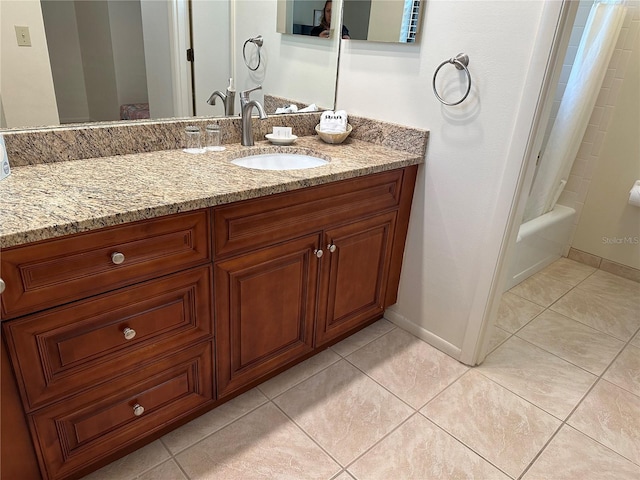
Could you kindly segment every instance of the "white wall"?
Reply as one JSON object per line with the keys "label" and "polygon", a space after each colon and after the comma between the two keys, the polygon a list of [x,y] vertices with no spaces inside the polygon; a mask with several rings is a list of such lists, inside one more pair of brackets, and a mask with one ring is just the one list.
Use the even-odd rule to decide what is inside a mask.
{"label": "white wall", "polygon": [[119,119],[119,109],[117,96],[116,79],[108,11],[109,7],[107,1],[83,1],[77,0],[75,4],[83,67],[90,119],[92,121],[106,121]]}
{"label": "white wall", "polygon": [[[193,31],[195,58],[194,68],[195,74],[196,115],[213,116],[224,116],[224,104],[218,97],[216,101],[216,105],[212,106],[206,103],[212,92],[218,90],[224,93],[232,76],[230,61],[230,22],[229,3],[224,1],[212,1],[196,0],[192,2],[193,16]],[[234,110],[239,114],[239,107]]]}
{"label": "white wall", "polygon": [[[501,252],[501,242],[506,229],[535,108],[547,58],[531,58],[536,42],[546,42],[550,48],[553,31],[541,24],[544,1],[453,1],[431,0],[424,3],[420,38],[415,46],[344,41],[340,63],[337,106],[351,113],[427,129],[431,132],[425,165],[420,168],[412,212],[398,301],[387,313],[387,317],[457,358],[470,362],[470,352],[461,352],[468,328],[478,328],[491,297],[491,284]],[[469,98],[457,107],[445,107],[438,102],[431,90],[432,75],[439,64],[460,52],[469,54],[473,86]],[[440,92],[446,99],[457,100],[466,86],[463,74],[448,65],[442,69],[437,82]]]}
{"label": "white wall", "polygon": [[355,39],[366,40],[369,28],[369,19],[371,8],[371,0],[345,0],[344,5],[343,22],[349,31],[351,39]]}
{"label": "white wall", "polygon": [[166,3],[155,0],[141,0],[141,13],[143,25],[143,34],[148,97],[151,118],[169,118],[175,116],[173,100],[174,96],[174,87],[171,66],[169,28],[169,10]]}
{"label": "white wall", "polygon": [[118,0],[108,2],[109,18],[117,94],[117,105],[133,103],[144,103],[148,101],[141,12],[140,0],[128,1]]}
{"label": "white wall", "polygon": [[314,15],[314,10],[324,10],[325,0],[294,0],[293,5],[293,23],[305,25],[313,25]]}
{"label": "white wall", "polygon": [[[236,14],[235,33],[235,69],[236,86],[239,91],[262,83],[264,91],[252,93],[252,97],[262,101],[264,92],[304,103],[315,103],[321,107],[332,107],[334,103],[338,43],[337,34],[330,39],[276,33],[277,0],[243,0],[235,3]],[[246,67],[242,55],[243,44],[246,40],[259,34],[263,36],[262,63],[258,70],[253,72]],[[254,44],[249,44],[246,49],[247,57],[252,67],[256,65],[255,48]]]}
{"label": "white wall", "polygon": [[54,81],[57,104],[61,123],[76,123],[89,121],[89,113],[81,59],[81,54],[74,0],[65,1],[47,1],[41,3],[44,20],[51,66]]}
{"label": "white wall", "polygon": [[399,40],[404,8],[404,0],[372,0],[371,5],[369,24],[367,39],[371,41],[396,42]]}
{"label": "white wall", "polygon": [[[59,123],[52,75],[49,61],[41,8],[39,0],[1,0],[0,5],[0,50],[2,98],[5,120],[8,127],[41,126],[54,125]],[[17,46],[14,25],[29,27],[32,47]]]}

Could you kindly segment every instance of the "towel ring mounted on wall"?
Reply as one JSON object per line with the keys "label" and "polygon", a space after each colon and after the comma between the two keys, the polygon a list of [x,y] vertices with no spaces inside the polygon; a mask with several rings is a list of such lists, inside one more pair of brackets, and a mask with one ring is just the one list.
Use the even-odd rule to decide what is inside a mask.
{"label": "towel ring mounted on wall", "polygon": [[[255,71],[260,67],[261,61],[261,48],[263,44],[263,37],[260,35],[252,38],[247,39],[244,43],[243,48],[243,57],[245,64],[250,70]],[[257,48],[257,57],[258,59],[256,67],[251,67],[247,59],[246,54],[246,47],[248,43],[253,43]]]}
{"label": "towel ring mounted on wall", "polygon": [[[460,52],[458,55],[443,62],[436,68],[433,78],[433,91],[437,99],[443,104],[447,106],[454,106],[463,102],[468,96],[470,92],[472,82],[470,73],[468,69],[469,59],[468,55]],[[459,70],[464,70],[467,76],[467,81],[468,83],[466,91],[462,98],[456,102],[446,102],[438,93],[436,87],[436,78],[439,71],[445,64],[452,64]]]}

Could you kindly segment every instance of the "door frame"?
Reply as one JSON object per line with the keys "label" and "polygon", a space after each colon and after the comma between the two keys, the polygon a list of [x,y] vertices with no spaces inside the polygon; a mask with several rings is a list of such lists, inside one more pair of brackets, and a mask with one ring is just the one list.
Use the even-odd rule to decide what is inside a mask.
{"label": "door frame", "polygon": [[[522,217],[533,179],[538,156],[549,120],[561,71],[571,32],[579,4],[579,0],[564,0],[560,2],[545,2],[540,21],[540,27],[531,56],[530,66],[523,90],[524,94],[516,121],[508,159],[513,158],[514,163],[519,160],[519,171],[516,189],[511,198],[498,198],[498,211],[502,209],[507,210],[508,221],[502,234],[498,234],[494,240],[501,245],[497,264],[485,263],[482,267],[480,278],[489,278],[489,297],[482,294],[487,290],[478,288],[472,304],[472,312],[482,312],[470,318],[465,332],[459,360],[466,365],[477,365],[484,361],[487,354],[493,328],[507,278],[509,262],[513,254]],[[526,141],[526,146],[523,156],[518,146]],[[544,74],[541,85],[539,70],[544,66]],[[538,95],[527,95],[527,92],[533,93],[538,88]]]}
{"label": "door frame", "polygon": [[184,117],[193,116],[191,68],[185,68],[186,51],[191,47],[190,32],[189,9],[189,4],[191,0],[168,0],[169,20],[169,31],[170,57],[173,91],[173,108],[175,117]]}

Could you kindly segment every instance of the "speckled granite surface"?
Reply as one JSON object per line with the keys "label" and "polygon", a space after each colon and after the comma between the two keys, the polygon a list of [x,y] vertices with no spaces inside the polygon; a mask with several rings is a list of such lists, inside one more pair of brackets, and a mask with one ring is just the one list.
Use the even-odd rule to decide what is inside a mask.
{"label": "speckled granite surface", "polygon": [[[197,125],[203,129],[209,123],[220,124],[223,144],[239,143],[241,138],[240,118],[210,118],[196,117],[187,119],[149,120],[98,123],[64,127],[23,130],[6,130],[1,132],[5,139],[7,154],[11,167],[119,155],[177,149],[184,146],[184,130],[187,125]],[[349,123],[354,127],[350,138],[359,139],[375,144],[387,146],[391,148],[424,155],[429,132],[404,126],[353,116],[349,116]],[[264,139],[264,134],[272,132],[274,126],[290,126],[298,137],[315,135],[314,127],[319,123],[320,112],[314,113],[273,115],[262,121],[255,117],[252,121],[255,140]]]}
{"label": "speckled granite surface", "polygon": [[[0,248],[8,247],[103,227],[267,195],[422,163],[424,159],[428,132],[356,118],[350,120],[355,130],[342,145],[328,145],[311,133],[318,117],[292,114],[285,124],[281,116],[262,121],[254,119],[256,138],[260,138],[275,125],[293,126],[294,133],[300,137],[292,147],[275,147],[262,140],[253,147],[242,147],[235,139],[235,119],[223,119],[231,126],[225,125],[226,151],[193,155],[175,149],[178,135],[161,140],[174,143],[173,149],[120,155],[110,155],[71,161],[61,161],[65,155],[54,154],[74,136],[86,137],[83,146],[95,154],[95,150],[113,151],[118,148],[132,148],[124,141],[110,149],[101,131],[93,144],[91,127],[81,131],[63,131],[44,132],[44,139],[54,138],[50,144],[46,141],[36,144],[21,166],[13,166],[11,175],[0,183]],[[230,164],[231,159],[254,153],[265,153],[273,151],[316,154],[331,161],[327,165],[305,170],[269,171],[248,169]],[[127,132],[126,137],[143,146],[156,145],[156,140],[137,138],[148,125],[140,125]],[[174,122],[170,125],[160,125],[168,131],[181,131],[186,122]],[[13,142],[27,144],[35,138],[17,140],[17,134]],[[110,132],[125,126],[106,127]],[[80,147],[75,150],[86,156],[86,151]],[[397,148],[389,148],[395,141]]]}

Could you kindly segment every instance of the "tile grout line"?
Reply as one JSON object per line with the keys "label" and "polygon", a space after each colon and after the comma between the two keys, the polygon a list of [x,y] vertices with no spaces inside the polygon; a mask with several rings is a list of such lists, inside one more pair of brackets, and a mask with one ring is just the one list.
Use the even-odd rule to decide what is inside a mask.
{"label": "tile grout line", "polygon": [[499,471],[505,474],[508,478],[514,478],[506,472],[479,452],[472,447],[461,440],[438,424],[432,419],[420,412],[416,412],[420,415],[442,432],[450,437],[455,441],[475,454],[494,467]]}
{"label": "tile grout line", "polygon": [[[554,357],[587,373],[597,378],[599,375],[588,370],[584,367],[562,357],[555,353],[550,351],[545,348],[530,341],[517,335],[513,335],[518,339]],[[623,346],[620,351],[616,353],[614,359],[620,354],[625,347]],[[604,370],[608,369],[609,365],[608,363]]]}
{"label": "tile grout line", "polygon": [[[398,327],[393,324],[394,328],[378,336],[347,355],[343,356],[336,352],[341,358],[330,365],[331,367],[341,360],[345,361],[359,372],[414,411],[409,416],[384,435],[349,463],[342,467],[344,471],[350,474],[347,469],[366,454],[417,414],[423,416],[419,411],[422,408],[457,381],[470,370],[468,369],[457,377],[418,408],[415,408],[379,382],[349,360],[348,357],[365,347],[389,334]],[[340,462],[336,459],[321,445],[300,425],[275,403],[273,400],[295,387],[293,385],[291,388],[281,393],[272,399],[269,400],[288,418],[308,437],[331,458],[339,465],[342,466]],[[311,378],[321,372],[316,372],[315,374],[296,384],[296,386]],[[323,371],[329,368],[329,366],[322,370]]]}
{"label": "tile grout line", "polygon": [[[609,447],[603,444],[599,441],[593,438],[589,435],[568,423],[568,421],[600,381],[608,381],[603,378],[606,373],[611,367],[622,353],[631,343],[640,330],[639,327],[634,334],[630,337],[624,345],[599,375],[591,374],[597,377],[593,383],[582,396],[573,408],[565,418],[561,419],[561,423],[558,428],[545,444],[538,452],[534,458],[517,479],[521,479],[531,468],[536,462],[551,442],[556,436],[563,427],[571,428],[595,442],[600,445],[606,448],[620,457],[630,461],[635,464],[635,463],[623,455]],[[591,276],[596,273],[597,269],[580,282],[573,287],[576,288]],[[549,310],[553,312],[554,311],[549,308],[558,301],[561,297],[553,303],[542,312]],[[593,329],[599,332],[607,334],[603,332],[597,329]],[[569,317],[565,317],[572,320],[577,321]],[[527,340],[517,337],[524,341]],[[619,387],[626,391],[626,389]],[[578,322],[584,325],[584,323]],[[515,332],[513,335],[516,336]],[[553,355],[550,351],[549,353]],[[572,288],[570,291],[574,289]],[[521,329],[517,330],[520,331]]]}
{"label": "tile grout line", "polygon": [[[470,367],[432,397],[420,407],[416,409],[346,358],[390,333],[398,327],[386,319],[393,327],[389,331],[377,336],[348,354],[344,356],[332,349],[339,358],[325,367],[291,386],[271,399],[258,386],[254,387],[265,397],[266,401],[228,422],[199,440],[179,451],[173,454],[160,437],[161,444],[170,457],[133,477],[138,478],[146,474],[150,471],[172,460],[175,462],[186,478],[190,478],[176,458],[176,456],[243,418],[266,404],[271,403],[299,428],[308,438],[340,466],[340,471],[329,478],[334,479],[344,473],[350,474],[347,469],[364,456],[417,414],[426,419],[452,438],[472,451],[490,464],[502,471],[477,452],[465,444],[419,411],[449,388],[470,371]],[[392,395],[414,411],[410,415],[344,467],[309,434],[279,407],[274,400],[300,384],[337,364],[340,360],[344,360],[380,387]],[[635,463],[619,453],[596,440],[568,423],[569,419],[601,380],[605,381],[635,396],[638,396],[624,388],[606,380],[604,376],[619,357],[635,338],[640,330],[639,327],[634,334],[630,337],[604,370],[598,375],[588,372],[597,378],[594,382],[580,399],[564,420],[560,419],[560,425],[521,474],[516,478],[521,478],[528,472],[558,433],[565,425],[569,428],[573,429],[625,459]],[[543,350],[551,355],[586,371],[583,367],[574,364],[518,336],[519,332],[546,311],[554,312],[550,308],[562,298],[598,271],[597,268],[555,301],[538,314],[533,317],[513,333],[506,331],[509,335],[505,340],[491,350],[493,352],[514,336]],[[537,405],[511,392],[518,397],[554,417],[558,418]],[[570,317],[565,317],[582,324],[600,332],[600,330],[594,328]],[[486,377],[484,377],[510,391],[498,382]],[[518,295],[514,294],[526,300],[532,301]],[[606,332],[601,332],[609,336]]]}
{"label": "tile grout line", "polygon": [[[314,438],[300,425],[290,416],[278,405],[272,400],[269,401],[290,421],[315,445],[331,459],[335,464],[339,466],[341,471],[346,469],[333,455]],[[340,474],[339,472],[329,477],[331,479]]]}
{"label": "tile grout line", "polygon": [[[338,354],[341,358],[330,366],[332,366],[342,360],[343,360],[349,365],[353,367],[380,387],[396,398],[413,411],[406,419],[402,420],[399,424],[369,447],[363,453],[359,455],[347,465],[352,465],[357,460],[397,429],[417,413],[419,413],[417,409],[407,403],[385,387],[372,378],[344,357]],[[280,407],[273,400],[286,393],[286,391],[271,399],[269,400],[309,438],[320,448],[345,471],[347,471],[348,466],[344,466],[329,452],[300,425],[292,418]],[[348,355],[350,355],[357,351],[382,337],[391,332],[391,330],[364,345]],[[319,372],[298,383],[298,385],[318,374]],[[328,367],[322,370],[327,370]]]}
{"label": "tile grout line", "polygon": [[[191,444],[173,453],[171,451],[168,446],[164,443],[163,438],[164,436],[159,438],[165,448],[169,453],[171,457],[175,459],[178,464],[179,463],[176,457],[184,452],[200,443],[217,433],[233,424],[252,413],[256,410],[269,403],[270,399],[261,392],[261,394],[265,396],[266,400],[265,401],[230,421],[225,423],[214,431],[208,433],[203,437],[197,440]],[[242,395],[241,395],[229,401],[232,401]],[[216,410],[214,409],[202,415]],[[190,422],[184,425],[188,425]]]}
{"label": "tile grout line", "polygon": [[635,462],[608,446],[603,444],[599,441],[571,424],[567,422],[600,381],[607,381],[603,376],[634,337],[633,335],[628,342],[610,363],[584,394],[565,418],[562,420],[560,425],[549,440],[540,450],[531,462],[519,477],[519,479],[532,467],[543,452],[563,427],[571,428],[598,444],[604,447],[618,456],[627,460],[637,465]]}
{"label": "tile grout line", "polygon": [[[169,453],[170,457],[164,461],[142,472],[132,479],[135,479],[142,475],[172,459],[189,480],[190,478],[186,473],[176,456],[191,448],[227,427],[245,417],[259,408],[270,402],[290,420],[308,437],[334,461],[341,466],[341,464],[320,445],[299,425],[282,410],[273,400],[311,378],[326,370],[340,361],[343,360],[352,365],[346,358],[336,351],[331,349],[340,358],[304,379],[296,383],[277,395],[271,398],[260,389],[260,384],[255,387],[267,400],[234,419],[226,423],[219,428],[203,437],[186,447],[178,451],[174,455],[164,442],[161,436],[159,439],[165,450]],[[385,320],[393,326],[389,331],[375,337],[349,354],[350,355],[355,352],[393,331],[398,327],[394,324],[386,319]]]}
{"label": "tile grout line", "polygon": [[396,431],[402,426],[406,424],[410,419],[415,417],[416,415],[420,415],[419,411],[415,410],[410,415],[382,437],[351,461],[344,467],[345,471],[346,471],[378,445]]}
{"label": "tile grout line", "polygon": [[[365,347],[395,330],[396,326],[394,324],[394,328],[376,337],[372,340],[363,345],[352,352],[345,356],[332,349],[332,345],[325,350],[331,350],[339,357],[337,360],[324,367],[305,378],[297,382],[271,398],[259,387],[268,380],[254,387],[258,389],[264,396],[270,400],[273,400],[283,395],[292,389],[333,366],[342,360],[344,360],[351,364],[347,359],[347,357]],[[286,371],[279,374],[283,375]],[[300,365],[305,362],[296,365]],[[277,377],[271,377],[276,379]]]}

